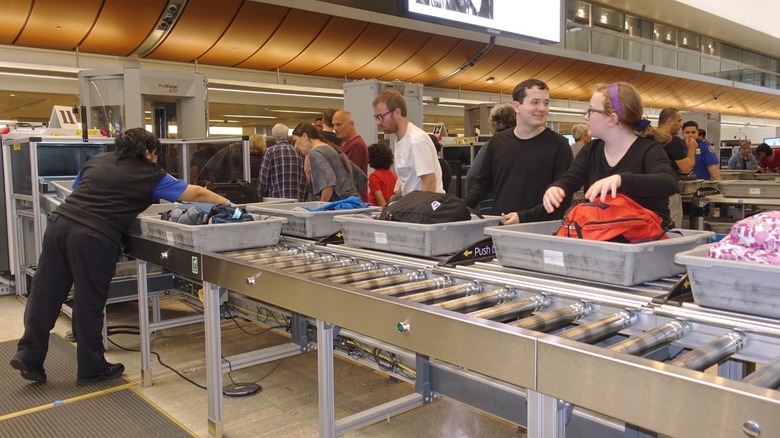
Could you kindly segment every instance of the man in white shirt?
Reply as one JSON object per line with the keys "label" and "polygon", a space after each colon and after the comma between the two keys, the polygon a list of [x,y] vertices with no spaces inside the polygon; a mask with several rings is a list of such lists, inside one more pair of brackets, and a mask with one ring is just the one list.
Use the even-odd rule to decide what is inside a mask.
{"label": "man in white shirt", "polygon": [[445,193],[442,182],[442,175],[436,150],[427,133],[410,122],[407,117],[407,107],[404,99],[398,92],[391,90],[385,90],[376,97],[373,103],[374,117],[378,126],[386,133],[396,134],[396,141],[394,149],[394,159],[396,171],[398,177],[395,193],[403,196],[412,191],[417,190],[441,193]]}

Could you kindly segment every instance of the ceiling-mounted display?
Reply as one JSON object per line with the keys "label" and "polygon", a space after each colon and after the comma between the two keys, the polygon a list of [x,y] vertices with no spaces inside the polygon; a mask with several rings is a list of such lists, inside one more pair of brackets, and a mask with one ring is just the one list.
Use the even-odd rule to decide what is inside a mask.
{"label": "ceiling-mounted display", "polygon": [[414,18],[481,29],[493,34],[505,34],[525,37],[546,42],[560,43],[563,21],[563,2],[559,0],[534,1],[528,0],[402,0],[405,13]]}

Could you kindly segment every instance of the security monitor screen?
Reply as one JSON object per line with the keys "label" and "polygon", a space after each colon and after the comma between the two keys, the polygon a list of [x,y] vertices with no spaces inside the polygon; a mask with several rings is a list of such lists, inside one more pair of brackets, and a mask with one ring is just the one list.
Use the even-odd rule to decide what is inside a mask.
{"label": "security monitor screen", "polygon": [[563,21],[562,10],[562,2],[557,0],[409,0],[404,0],[405,9],[411,17],[431,21],[448,22],[486,30],[491,33],[516,35],[549,42],[559,43],[561,38],[561,30]]}

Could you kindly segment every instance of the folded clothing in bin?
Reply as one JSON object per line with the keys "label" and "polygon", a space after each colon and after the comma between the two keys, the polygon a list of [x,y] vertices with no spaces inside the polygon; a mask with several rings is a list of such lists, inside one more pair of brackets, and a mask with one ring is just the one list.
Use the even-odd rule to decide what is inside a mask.
{"label": "folded clothing in bin", "polygon": [[183,204],[171,210],[160,213],[161,219],[172,222],[188,225],[195,225],[224,223],[253,221],[252,216],[242,209],[236,206],[221,204],[197,203]]}
{"label": "folded clothing in bin", "polygon": [[707,256],[711,258],[754,262],[766,264],[780,265],[780,211],[770,211],[755,215],[739,221],[734,224],[729,234],[709,249]]}
{"label": "folded clothing in bin", "polygon": [[362,203],[359,197],[351,196],[342,200],[331,202],[327,204],[317,208],[304,207],[300,207],[302,210],[310,212],[328,211],[343,210],[372,207],[370,203]]}

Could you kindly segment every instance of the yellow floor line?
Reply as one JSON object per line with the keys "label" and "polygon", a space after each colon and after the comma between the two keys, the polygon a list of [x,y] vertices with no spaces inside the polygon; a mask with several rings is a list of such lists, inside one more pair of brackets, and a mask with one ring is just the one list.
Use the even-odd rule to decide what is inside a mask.
{"label": "yellow floor line", "polygon": [[136,383],[132,382],[128,382],[128,383],[110,388],[93,392],[63,400],[59,400],[48,404],[0,416],[0,421],[18,417],[32,413],[41,411],[60,406],[66,404],[107,394],[126,389],[136,386]]}
{"label": "yellow floor line", "polygon": [[199,436],[178,420],[170,415],[169,413],[161,408],[155,403],[148,398],[142,393],[138,390],[137,386],[129,389],[140,397],[147,403],[172,422],[179,426],[180,428],[194,437]]}

